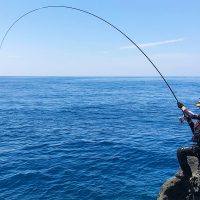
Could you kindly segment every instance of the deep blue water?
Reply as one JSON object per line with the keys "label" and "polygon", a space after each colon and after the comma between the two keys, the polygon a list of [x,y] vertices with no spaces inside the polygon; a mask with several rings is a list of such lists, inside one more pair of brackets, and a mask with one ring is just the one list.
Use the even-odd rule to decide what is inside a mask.
{"label": "deep blue water", "polygon": [[[175,99],[161,78],[102,78],[36,77],[0,77],[0,84],[0,200],[35,200],[39,199],[48,200],[155,200],[162,184],[176,172],[178,168],[176,157],[176,149],[180,146],[190,145],[191,134],[187,125],[180,125],[178,119],[181,113],[177,108]],[[199,97],[199,84],[200,78],[186,78],[167,78],[171,86],[179,99],[195,112],[193,104]]]}

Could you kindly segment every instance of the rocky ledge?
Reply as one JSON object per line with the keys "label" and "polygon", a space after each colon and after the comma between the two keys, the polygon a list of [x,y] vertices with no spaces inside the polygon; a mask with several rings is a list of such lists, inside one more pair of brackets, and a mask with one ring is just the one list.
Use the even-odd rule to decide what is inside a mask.
{"label": "rocky ledge", "polygon": [[163,185],[160,190],[157,200],[200,200],[200,171],[198,165],[198,159],[195,157],[188,157],[188,162],[191,168],[192,172],[192,177],[189,179],[183,176],[182,171],[180,170],[176,173],[174,177],[173,177],[163,184]]}

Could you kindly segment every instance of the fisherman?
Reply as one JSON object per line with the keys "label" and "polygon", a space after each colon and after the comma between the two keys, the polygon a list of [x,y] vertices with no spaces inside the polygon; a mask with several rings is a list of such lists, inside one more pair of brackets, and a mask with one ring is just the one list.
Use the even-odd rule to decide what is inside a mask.
{"label": "fisherman", "polygon": [[[178,107],[183,111],[184,117],[184,118],[188,123],[191,129],[193,134],[192,141],[196,143],[192,146],[188,147],[182,147],[177,150],[177,157],[184,176],[190,178],[192,175],[191,169],[187,161],[187,156],[194,156],[198,158],[200,165],[200,113],[199,115],[195,114],[186,108],[182,103],[178,102],[177,103]],[[194,105],[200,108],[200,100]]]}

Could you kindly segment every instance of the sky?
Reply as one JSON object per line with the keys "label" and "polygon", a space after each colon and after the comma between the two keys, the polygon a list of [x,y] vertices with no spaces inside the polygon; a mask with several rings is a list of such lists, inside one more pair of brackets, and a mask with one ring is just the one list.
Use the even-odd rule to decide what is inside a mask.
{"label": "sky", "polygon": [[[158,74],[151,64],[139,50],[133,46],[131,42],[120,33],[104,22],[89,15],[73,10],[62,8],[51,8],[37,11],[28,15],[20,20],[12,27],[7,36],[0,51],[0,76],[158,76]],[[200,16],[199,12],[200,8],[200,0],[161,0],[71,0],[1,0],[0,9],[0,41],[12,23],[25,13],[36,8],[51,5],[58,5],[74,7],[88,11],[108,21],[125,33],[129,37],[145,52],[161,72],[165,76],[200,76]]]}

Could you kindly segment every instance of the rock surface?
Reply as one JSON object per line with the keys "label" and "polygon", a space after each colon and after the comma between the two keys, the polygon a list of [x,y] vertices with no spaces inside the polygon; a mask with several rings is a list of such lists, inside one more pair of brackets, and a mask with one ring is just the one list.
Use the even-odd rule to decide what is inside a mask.
{"label": "rock surface", "polygon": [[180,169],[176,174],[176,175],[163,184],[163,185],[160,190],[157,200],[200,200],[200,171],[198,168],[198,159],[195,157],[188,157],[188,162],[191,168],[192,172],[192,177],[189,179],[183,176],[182,172]]}

